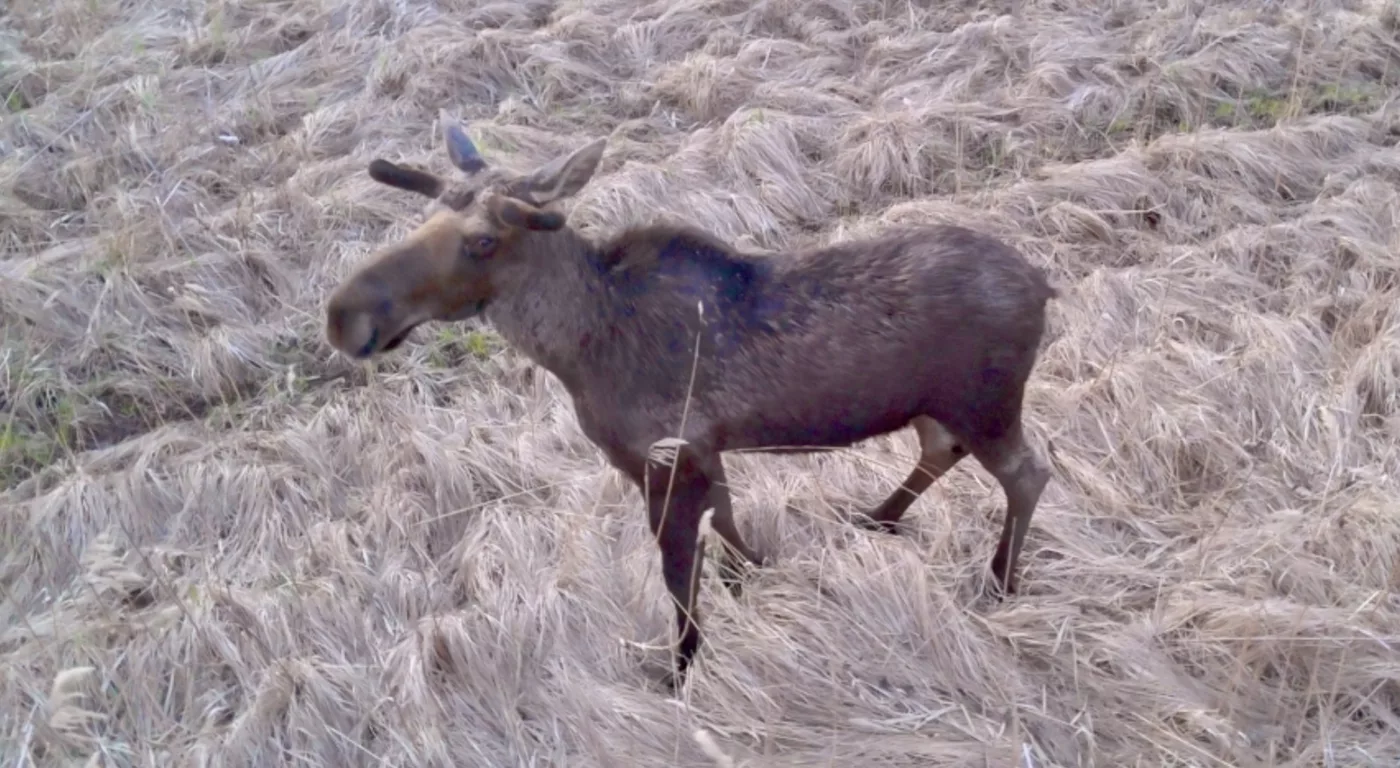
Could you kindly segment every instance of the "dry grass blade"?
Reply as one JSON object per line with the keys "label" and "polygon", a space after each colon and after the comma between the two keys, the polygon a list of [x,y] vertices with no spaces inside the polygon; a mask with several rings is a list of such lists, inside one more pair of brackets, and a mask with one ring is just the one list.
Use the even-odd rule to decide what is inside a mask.
{"label": "dry grass blade", "polygon": [[[20,765],[277,764],[818,766],[1395,765],[1400,759],[1400,212],[1399,16],[1394,2],[1049,2],[916,3],[903,0],[506,2],[13,0],[0,13],[0,535],[0,742]],[[521,170],[607,134],[609,152],[570,216],[586,232],[664,217],[697,223],[752,250],[849,239],[900,222],[954,221],[1001,235],[1050,268],[1062,293],[1027,403],[1029,427],[1054,446],[1055,472],[1022,554],[1024,597],[998,605],[976,600],[997,533],[996,484],[969,462],[938,482],[909,514],[910,536],[871,536],[845,521],[898,483],[916,452],[912,434],[807,457],[732,456],[727,473],[745,537],[775,555],[734,600],[710,575],[701,594],[707,642],[681,703],[650,687],[640,657],[664,659],[673,621],[640,501],[581,434],[562,390],[477,324],[422,328],[400,353],[364,367],[331,355],[321,331],[327,291],[372,249],[410,228],[420,201],[371,182],[365,165],[377,155],[445,172],[439,120],[465,118],[491,162]]]}

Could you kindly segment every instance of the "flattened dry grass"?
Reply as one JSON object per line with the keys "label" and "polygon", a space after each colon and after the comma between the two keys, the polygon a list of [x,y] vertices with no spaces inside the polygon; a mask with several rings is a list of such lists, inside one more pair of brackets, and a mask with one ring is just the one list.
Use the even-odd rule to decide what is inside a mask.
{"label": "flattened dry grass", "polygon": [[[1400,761],[1400,314],[1399,28],[1394,2],[1051,2],[913,3],[891,0],[398,2],[13,0],[0,14],[0,537],[0,739],[7,761],[27,765],[1019,765],[1393,765]],[[364,167],[377,154],[442,170],[441,116],[464,119],[493,161],[522,169],[607,134],[611,148],[571,216],[591,232],[664,217],[687,219],[753,249],[855,238],[895,222],[956,221],[1000,234],[1050,269],[1063,294],[1028,399],[1029,428],[1052,445],[1055,474],[1026,543],[1024,596],[997,606],[977,598],[1000,524],[1002,495],[983,470],[966,462],[915,505],[909,537],[872,536],[849,525],[848,511],[876,503],[909,469],[915,441],[903,433],[833,456],[730,459],[730,476],[746,535],[776,556],[736,601],[709,574],[701,596],[708,644],[681,703],[651,686],[643,662],[664,660],[672,620],[639,501],[580,434],[561,388],[477,324],[422,328],[402,353],[363,367],[333,356],[322,338],[321,304],[334,283],[378,245],[408,231],[420,201],[369,181]]]}

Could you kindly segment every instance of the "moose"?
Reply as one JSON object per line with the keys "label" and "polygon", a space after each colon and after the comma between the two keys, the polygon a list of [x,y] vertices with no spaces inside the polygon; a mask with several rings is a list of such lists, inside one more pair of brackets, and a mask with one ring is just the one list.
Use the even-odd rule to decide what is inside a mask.
{"label": "moose", "polygon": [[419,324],[484,316],[507,343],[556,376],[570,396],[581,431],[641,492],[678,620],[668,686],[681,684],[701,643],[697,608],[699,541],[704,512],[726,546],[719,562],[721,581],[737,595],[739,569],[764,564],[765,556],[745,542],[736,526],[721,454],[730,451],[793,453],[833,450],[912,425],[921,447],[914,470],[877,508],[853,517],[866,529],[891,532],[913,501],[969,453],[999,482],[1008,506],[990,569],[997,597],[1015,593],[1018,555],[1051,470],[1023,433],[1023,395],[1043,337],[1047,302],[1058,295],[1043,271],[999,239],[953,225],[906,226],[878,238],[773,254],[745,253],[698,227],[666,224],[633,227],[605,238],[589,239],[571,227],[555,204],[578,193],[596,173],[607,141],[605,136],[520,176],[487,163],[465,131],[465,124],[444,122],[445,150],[461,176],[454,179],[376,158],[369,163],[368,174],[379,183],[427,197],[424,220],[402,241],[383,248],[333,291],[326,308],[326,340],[343,355],[361,360],[397,349]]}

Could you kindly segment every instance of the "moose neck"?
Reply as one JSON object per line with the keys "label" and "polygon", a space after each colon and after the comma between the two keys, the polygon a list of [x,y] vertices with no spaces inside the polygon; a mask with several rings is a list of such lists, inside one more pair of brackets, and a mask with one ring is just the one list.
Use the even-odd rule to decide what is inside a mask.
{"label": "moose neck", "polygon": [[526,232],[518,245],[519,261],[499,275],[496,298],[487,306],[485,316],[506,341],[558,377],[571,391],[578,385],[581,359],[587,341],[601,336],[596,330],[605,322],[607,297],[604,274],[592,256],[593,247],[585,238],[567,227],[553,232]]}

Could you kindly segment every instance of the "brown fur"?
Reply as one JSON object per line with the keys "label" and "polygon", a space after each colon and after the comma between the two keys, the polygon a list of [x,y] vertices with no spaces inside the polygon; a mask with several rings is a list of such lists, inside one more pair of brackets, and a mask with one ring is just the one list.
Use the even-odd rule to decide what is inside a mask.
{"label": "brown fur", "polygon": [[[374,163],[376,179],[422,194],[437,190],[443,207],[405,240],[378,255],[335,292],[328,305],[327,338],[344,353],[362,358],[394,347],[420,322],[468,317],[480,308],[506,340],[557,376],[571,395],[582,430],[642,491],[662,554],[663,574],[678,611],[677,670],[683,675],[700,643],[695,610],[697,532],[703,510],[714,507],[713,527],[730,546],[723,569],[732,590],[740,561],[763,562],[736,531],[720,454],[730,450],[801,451],[845,446],[911,425],[920,437],[921,453],[914,471],[868,516],[869,524],[889,531],[930,483],[970,453],[998,479],[1008,498],[1007,520],[990,567],[1001,590],[1014,593],[1017,558],[1049,470],[1022,433],[1022,397],[1045,327],[1045,303],[1056,294],[1041,272],[1007,244],[963,228],[947,226],[904,228],[881,238],[766,257],[740,253],[701,229],[674,227],[639,227],[594,244],[576,233],[547,204],[576,193],[594,173],[604,145],[600,140],[519,180],[489,172],[464,133],[454,125],[445,136],[454,165],[485,184],[456,190],[381,160]],[[685,441],[669,467],[648,459],[654,443],[672,435]]]}

